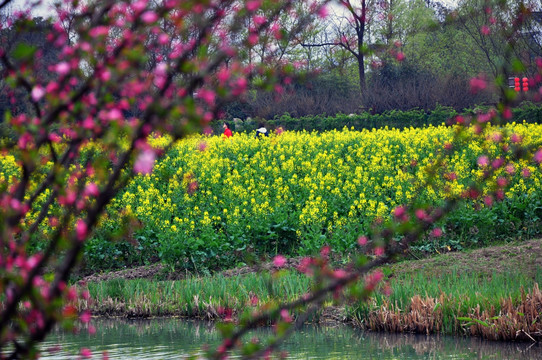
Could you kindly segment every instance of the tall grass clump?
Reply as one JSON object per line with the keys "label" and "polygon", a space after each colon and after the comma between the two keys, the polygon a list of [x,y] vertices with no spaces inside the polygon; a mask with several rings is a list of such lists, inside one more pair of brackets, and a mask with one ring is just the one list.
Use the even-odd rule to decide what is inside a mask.
{"label": "tall grass clump", "polygon": [[[492,336],[475,326],[491,328],[488,321],[500,321],[511,316],[524,317],[519,309],[527,305],[542,308],[542,300],[539,296],[538,284],[542,281],[542,268],[532,277],[518,271],[511,270],[499,273],[465,272],[455,268],[448,272],[440,274],[421,272],[414,274],[396,274],[389,282],[390,294],[376,293],[370,302],[357,304],[348,308],[349,314],[359,326],[371,329],[398,332],[405,332],[459,334],[467,332],[474,332],[488,338],[498,338],[509,340],[516,338],[503,334],[495,334],[495,327]],[[541,318],[535,316],[531,325],[541,329],[542,325]],[[510,319],[510,323],[518,323],[518,319]]]}
{"label": "tall grass clump", "polygon": [[91,282],[87,284],[91,301],[83,301],[78,304],[81,309],[89,309],[95,314],[114,316],[142,317],[174,315],[213,319],[222,318],[227,315],[220,309],[232,309],[232,315],[240,314],[247,309],[254,309],[260,304],[294,299],[310,290],[311,280],[304,275],[287,271],[276,274],[249,274],[241,276],[227,277],[220,275],[202,278],[193,277],[181,280],[171,281],[156,281],[144,279],[127,280],[123,279],[116,279],[99,282]]}

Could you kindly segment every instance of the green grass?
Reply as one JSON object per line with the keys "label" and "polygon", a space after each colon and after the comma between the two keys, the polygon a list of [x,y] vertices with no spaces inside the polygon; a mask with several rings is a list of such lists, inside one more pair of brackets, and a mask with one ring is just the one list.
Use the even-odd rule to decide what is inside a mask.
{"label": "green grass", "polygon": [[221,275],[199,278],[191,278],[175,281],[129,280],[118,279],[88,284],[88,289],[94,302],[93,309],[95,313],[113,315],[152,316],[177,315],[200,317],[215,317],[219,307],[233,309],[237,314],[251,307],[251,299],[256,295],[259,304],[291,300],[309,291],[311,280],[305,276],[289,272],[281,272],[280,276],[273,276],[269,274],[251,274],[234,277],[225,277]]}

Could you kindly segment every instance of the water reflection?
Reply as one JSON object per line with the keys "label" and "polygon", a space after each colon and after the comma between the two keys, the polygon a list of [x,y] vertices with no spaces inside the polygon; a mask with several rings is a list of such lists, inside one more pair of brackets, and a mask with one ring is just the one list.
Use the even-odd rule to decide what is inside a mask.
{"label": "water reflection", "polygon": [[[409,359],[542,359],[542,346],[537,344],[521,343],[501,343],[485,341],[479,339],[436,336],[425,336],[405,334],[387,334],[360,332],[344,326],[333,327],[307,326],[288,339],[283,345],[283,349],[288,352],[290,359]],[[72,359],[77,357],[80,348],[84,347],[93,350],[94,359],[100,359],[102,351],[107,351],[110,359],[178,359],[188,355],[201,354],[201,348],[204,343],[215,347],[221,340],[211,323],[189,321],[178,319],[127,320],[112,319],[97,319],[92,322],[97,330],[96,335],[90,335],[84,331],[78,334],[57,331],[51,334],[44,345],[43,359]],[[260,329],[256,336],[263,337],[270,335],[270,329]],[[51,353],[45,350],[57,344],[61,345],[61,351]]]}

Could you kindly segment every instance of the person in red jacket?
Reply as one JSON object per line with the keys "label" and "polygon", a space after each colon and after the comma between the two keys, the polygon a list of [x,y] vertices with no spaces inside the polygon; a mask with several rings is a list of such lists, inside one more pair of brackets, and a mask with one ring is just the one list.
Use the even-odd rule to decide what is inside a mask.
{"label": "person in red jacket", "polygon": [[224,132],[223,134],[225,138],[228,138],[232,136],[232,132],[229,128],[227,123],[225,123],[223,124]]}

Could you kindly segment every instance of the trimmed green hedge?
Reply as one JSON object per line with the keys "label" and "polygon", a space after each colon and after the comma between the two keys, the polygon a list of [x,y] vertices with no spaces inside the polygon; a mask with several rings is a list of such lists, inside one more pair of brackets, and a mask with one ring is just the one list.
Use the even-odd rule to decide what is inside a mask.
{"label": "trimmed green hedge", "polygon": [[[448,123],[449,119],[461,114],[454,109],[449,107],[437,107],[435,110],[428,112],[416,109],[407,111],[389,111],[379,114],[371,114],[366,112],[359,114],[338,114],[334,116],[323,115],[307,116],[299,118],[295,118],[287,114],[265,121],[270,129],[273,129],[281,127],[285,130],[302,131],[326,131],[335,129],[340,130],[346,127],[358,130],[388,127],[401,129],[411,127],[419,127],[431,125],[436,126]],[[517,108],[513,109],[514,121],[519,122],[525,121],[528,123],[542,123],[542,106],[538,104],[529,103],[525,103]],[[244,121],[240,128],[233,128],[237,131],[254,131],[258,122],[254,120],[250,121]],[[489,107],[479,107],[475,109],[467,109],[460,113],[466,115],[472,115],[480,111],[489,109]],[[221,128],[214,126],[217,133],[221,132]]]}

